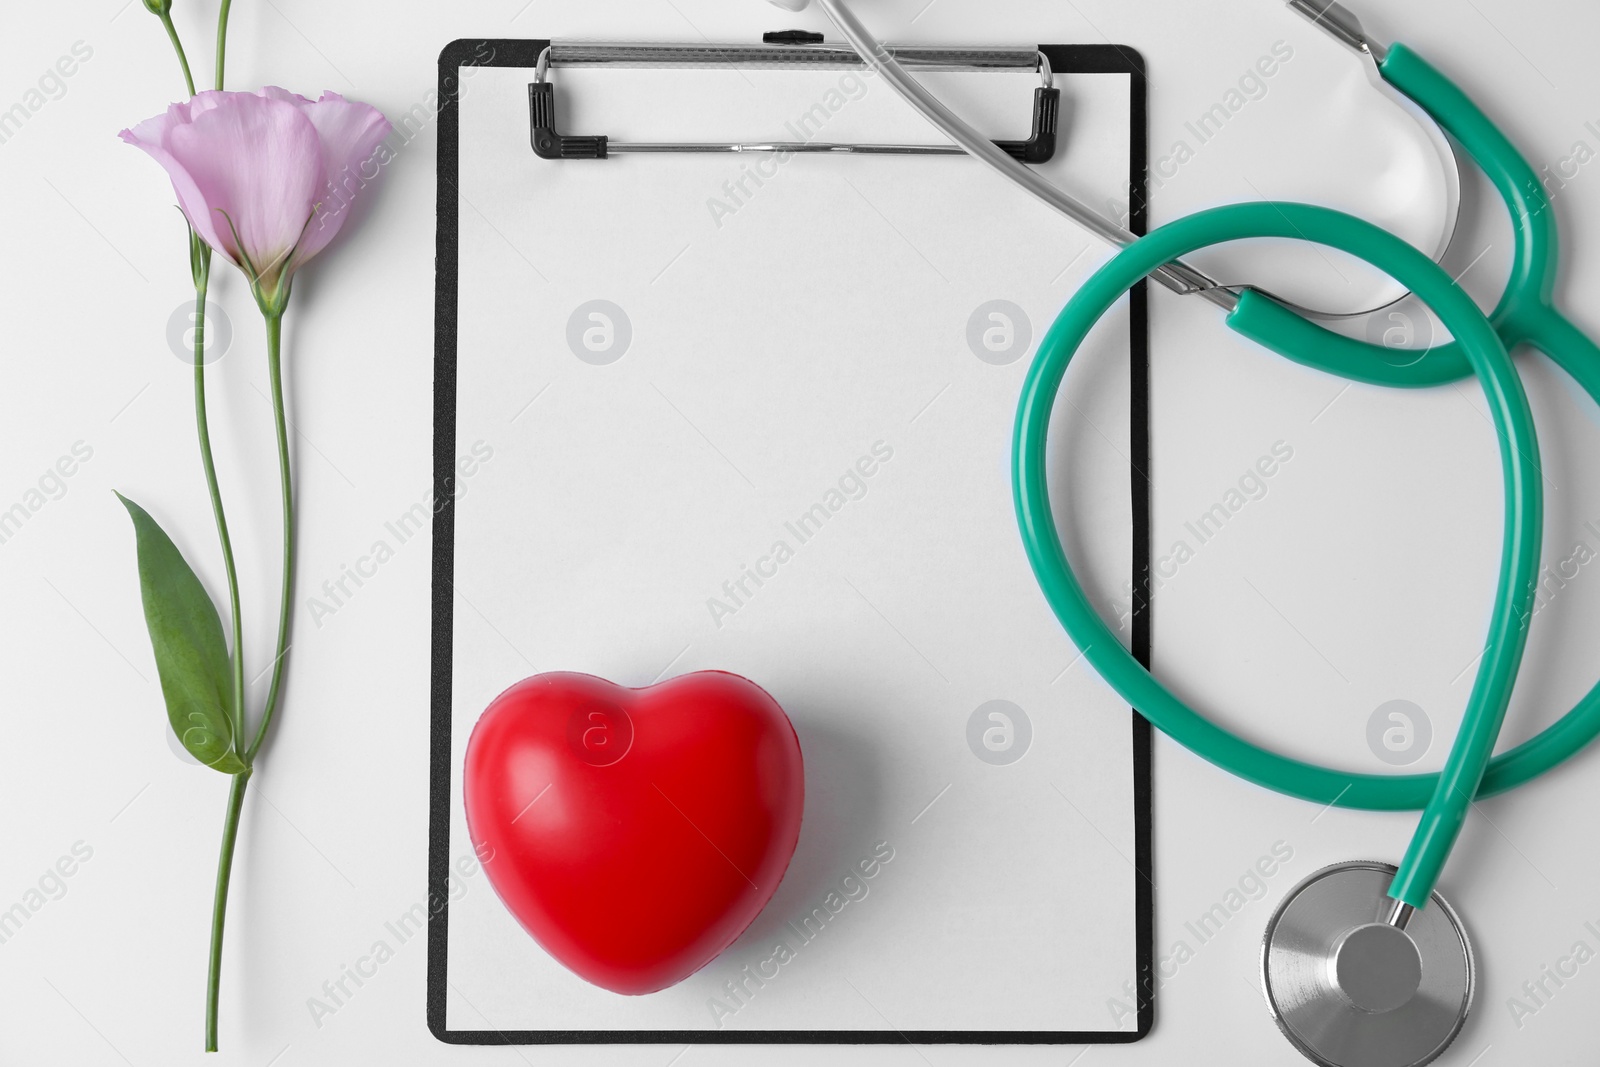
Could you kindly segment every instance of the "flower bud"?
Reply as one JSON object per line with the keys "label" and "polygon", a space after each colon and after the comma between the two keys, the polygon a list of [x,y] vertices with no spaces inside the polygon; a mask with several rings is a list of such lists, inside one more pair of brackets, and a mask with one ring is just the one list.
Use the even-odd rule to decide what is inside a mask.
{"label": "flower bud", "polygon": [[165,16],[170,12],[171,6],[171,0],[143,0],[143,4],[150,12],[159,16]]}

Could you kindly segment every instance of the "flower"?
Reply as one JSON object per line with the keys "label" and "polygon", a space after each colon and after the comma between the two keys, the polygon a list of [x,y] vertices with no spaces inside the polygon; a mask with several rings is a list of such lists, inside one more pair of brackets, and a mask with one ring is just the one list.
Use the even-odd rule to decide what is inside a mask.
{"label": "flower", "polygon": [[378,110],[327,91],[316,102],[270,85],[258,92],[204,91],[119,134],[123,140],[144,150],[167,170],[181,207],[196,235],[246,272],[264,311],[281,313],[293,272],[333,241],[348,216],[348,203],[368,182],[352,177],[371,160],[392,126]]}

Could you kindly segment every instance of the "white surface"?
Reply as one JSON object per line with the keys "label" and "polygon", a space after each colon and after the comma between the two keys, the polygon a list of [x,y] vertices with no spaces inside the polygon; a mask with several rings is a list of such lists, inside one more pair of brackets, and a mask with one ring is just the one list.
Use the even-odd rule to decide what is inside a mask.
{"label": "white surface", "polygon": [[[0,552],[0,659],[8,732],[0,763],[8,825],[0,900],[17,902],[79,840],[94,854],[0,951],[0,986],[11,1009],[0,1047],[7,1063],[198,1063],[205,924],[225,783],[174,758],[164,738],[116,486],[158,509],[217,582],[191,434],[187,372],[163,341],[169,313],[188,298],[181,238],[164,176],[112,135],[164,106],[179,85],[156,22],[137,4],[13,5],[0,49],[7,105],[81,39],[94,54],[0,151],[6,222],[7,387],[0,394],[0,500],[15,501],[79,439],[95,456]],[[1297,450],[1282,474],[1157,597],[1156,661],[1161,675],[1255,736],[1377,770],[1362,737],[1371,710],[1396,696],[1421,704],[1435,721],[1436,757],[1460,703],[1492,572],[1497,515],[1490,439],[1470,386],[1425,395],[1384,393],[1340,383],[1269,359],[1225,337],[1209,308],[1154,298],[1157,554],[1277,439]],[[318,630],[304,607],[283,725],[253,786],[232,912],[221,1063],[522,1063],[529,1050],[445,1048],[423,1024],[424,945],[409,940],[319,1029],[306,1004],[425,895],[429,546],[412,540]],[[365,227],[301,280],[289,332],[305,526],[302,598],[355,561],[430,489],[434,130],[427,124],[391,167]],[[1336,127],[1318,88],[1350,74],[1350,57],[1272,1],[1157,4],[861,0],[868,23],[891,40],[1115,40],[1139,47],[1151,65],[1153,157],[1280,38],[1296,47],[1294,62],[1154,196],[1157,222],[1210,203],[1301,192],[1328,165],[1376,197],[1380,175],[1346,160],[1355,131]],[[1254,979],[1260,925],[1292,880],[1329,861],[1399,855],[1412,817],[1329,811],[1259,792],[1158,741],[1156,784],[1157,947],[1190,949],[1162,983],[1155,1034],[1135,1046],[1093,1048],[1078,1063],[1301,1063],[1266,1020]],[[1592,752],[1544,783],[1480,806],[1444,882],[1477,939],[1484,983],[1478,1013],[1441,1064],[1577,1063],[1589,1056],[1600,982],[1590,961],[1517,1026],[1506,1001],[1593,935],[1596,854],[1570,844],[1600,803]],[[398,115],[430,99],[441,44],[466,35],[745,39],[787,21],[822,29],[820,19],[718,0],[619,3],[564,15],[538,0],[323,5],[240,1],[233,16],[232,81],[344,90]],[[1381,38],[1404,38],[1463,83],[1539,165],[1566,159],[1600,113],[1593,7],[1554,0],[1417,0],[1361,12]],[[233,517],[241,535],[254,662],[264,663],[272,588],[274,512],[260,338],[244,288],[231,278],[219,288],[236,336],[214,391]],[[1552,547],[1579,538],[1600,507],[1593,479],[1595,410],[1535,359],[1526,362],[1546,447]],[[1586,568],[1536,621],[1530,671],[1507,735],[1525,737],[1600,673],[1589,641],[1599,589]],[[1600,285],[1600,186],[1586,164],[1556,200],[1568,251],[1561,296],[1574,305]],[[1078,1050],[885,1046],[826,1050],[837,1063],[1062,1064]],[[746,1064],[752,1050],[736,1047],[539,1049],[540,1063]],[[1505,222],[1491,205],[1475,247],[1496,246],[1466,277],[1478,293],[1497,287]],[[1294,854],[1252,899],[1226,897],[1280,839]],[[204,71],[210,8],[179,3],[178,19]],[[1231,916],[1203,945],[1185,927],[1219,902]],[[811,1063],[814,1049],[761,1049],[760,1062]],[[1374,96],[1355,117],[1382,122],[1388,103]],[[1282,154],[1246,169],[1240,161],[1263,146]],[[1237,580],[1246,572],[1276,612]]]}
{"label": "white surface", "polygon": [[[767,910],[723,956],[669,991],[625,998],[578,981],[530,942],[491,893],[468,895],[451,908],[448,1023],[451,1030],[1133,1030],[1136,1020],[1107,1013],[1105,1000],[1136,978],[1132,730],[1125,705],[1087,670],[1041,599],[1014,528],[1007,477],[1011,411],[1028,363],[1021,325],[997,367],[968,348],[968,319],[1001,292],[1041,325],[1088,270],[1082,235],[1027,198],[986,196],[988,176],[962,158],[789,157],[639,156],[552,165],[528,151],[526,67],[472,70],[462,105],[457,453],[494,448],[455,510],[452,856],[469,854],[459,770],[474,723],[495,695],[535,670],[581,670],[637,686],[700,669],[728,669],[757,681],[790,713],[807,757],[807,808],[795,859]],[[782,123],[826,99],[821,141],[927,142],[921,123],[880,80],[847,72],[559,71],[563,128],[629,140],[781,135]],[[1081,414],[1070,468],[1077,547],[1107,600],[1131,575],[1127,310],[1100,335],[1075,382]],[[1059,75],[1074,104],[1073,140],[1046,172],[1075,187],[1115,189],[1129,178],[1130,79],[1123,75]],[[746,1004],[722,990],[743,964],[765,958],[847,868],[881,841],[895,851],[866,898]],[[999,136],[1026,136],[1036,74],[943,75],[936,84]],[[1023,709],[1018,762],[993,767],[969,749],[968,718],[997,698]],[[567,347],[574,314],[585,329],[613,329],[597,367]],[[750,172],[736,213],[713,216],[707,199]],[[619,307],[602,327],[578,313],[595,297]],[[765,583],[727,589],[767,558]],[[871,478],[839,478],[865,457]],[[946,197],[983,208],[952,215]],[[677,101],[666,116],[639,101]]]}

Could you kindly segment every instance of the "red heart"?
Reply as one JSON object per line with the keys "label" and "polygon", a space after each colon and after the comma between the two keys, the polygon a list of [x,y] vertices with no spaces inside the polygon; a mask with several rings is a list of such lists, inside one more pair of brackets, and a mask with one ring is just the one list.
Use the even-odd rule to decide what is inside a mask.
{"label": "red heart", "polygon": [[495,698],[475,726],[466,754],[464,788],[468,830],[500,899],[545,950],[586,981],[618,993],[644,994],[678,983],[717,956],[748,927],[776,890],[797,845],[804,797],[802,755],[792,724],[774,699],[749,680],[724,672],[698,672],[642,689],[629,689],[583,673],[549,673],[528,678]]}

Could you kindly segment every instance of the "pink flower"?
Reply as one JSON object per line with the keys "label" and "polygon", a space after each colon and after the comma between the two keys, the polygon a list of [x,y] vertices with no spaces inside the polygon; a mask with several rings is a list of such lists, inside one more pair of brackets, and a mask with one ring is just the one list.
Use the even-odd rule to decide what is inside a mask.
{"label": "pink flower", "polygon": [[326,91],[317,102],[270,85],[258,92],[207,91],[170,106],[165,113],[120,132],[121,139],[144,150],[168,171],[180,204],[193,229],[208,246],[223,253],[250,276],[259,299],[286,298],[290,275],[333,241],[349,214],[347,207],[372,175],[358,176],[393,127],[377,109]]}

